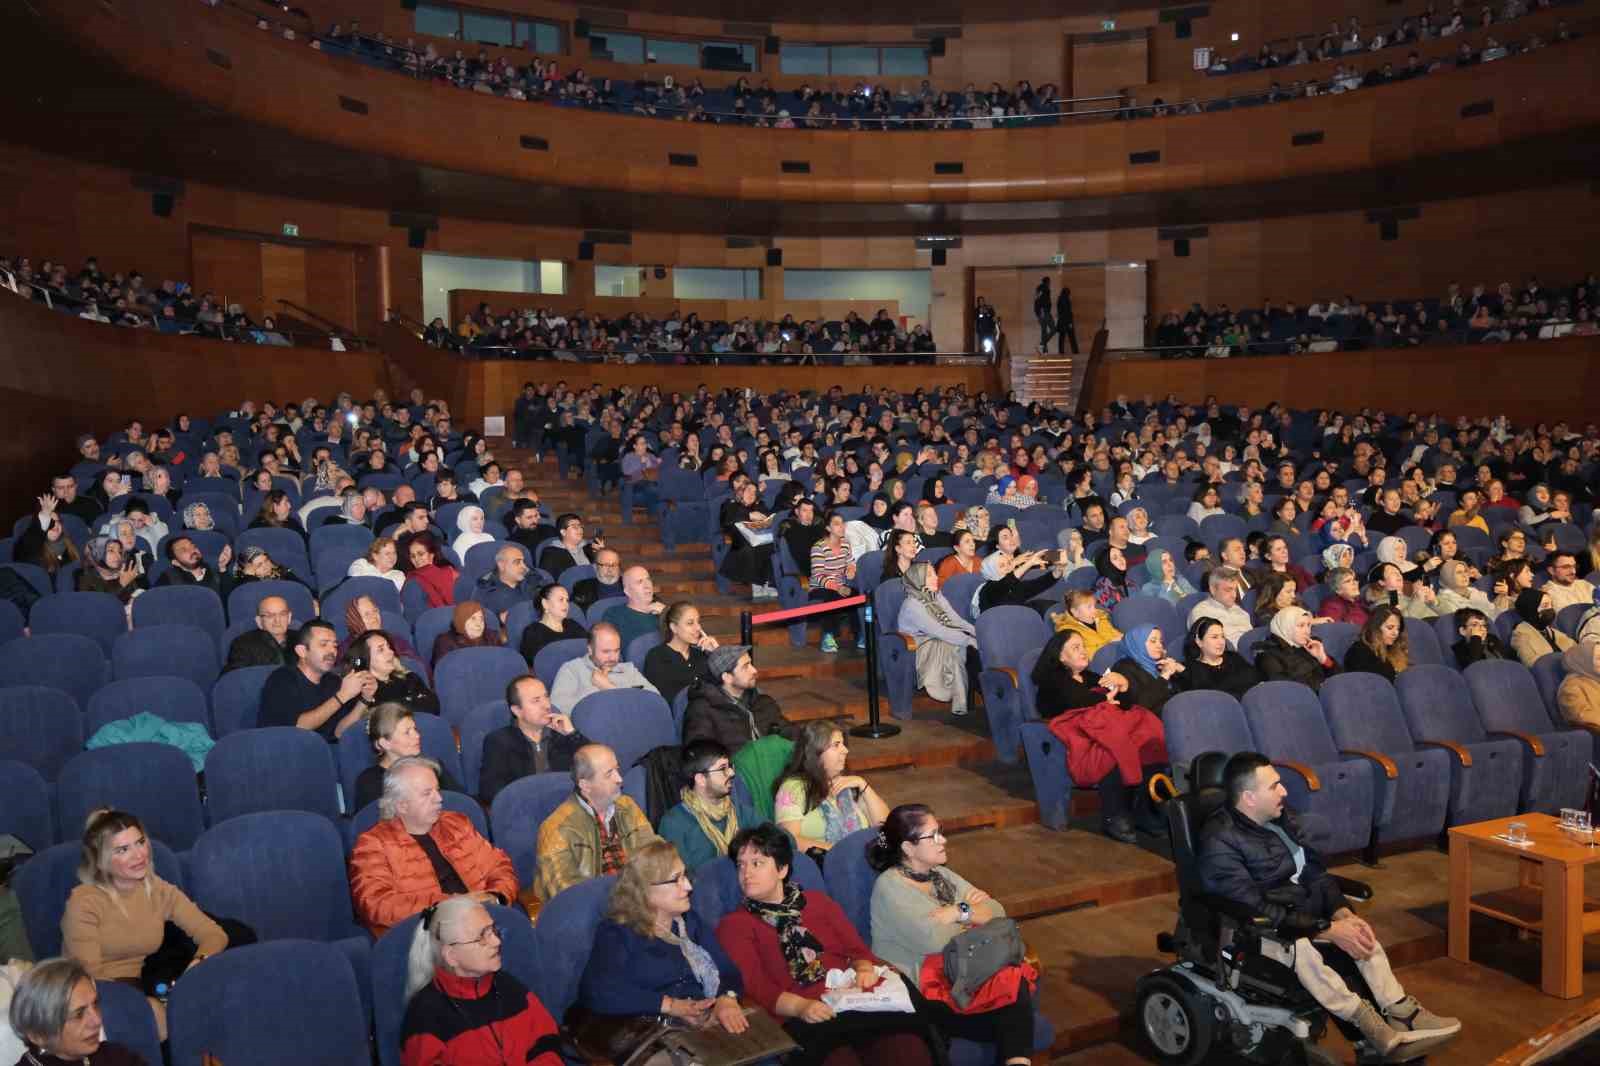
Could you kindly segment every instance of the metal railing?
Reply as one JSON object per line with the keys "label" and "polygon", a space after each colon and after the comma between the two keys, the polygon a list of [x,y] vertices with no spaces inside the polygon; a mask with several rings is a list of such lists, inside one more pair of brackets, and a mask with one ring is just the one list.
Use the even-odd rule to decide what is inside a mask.
{"label": "metal railing", "polygon": [[1525,341],[1530,342],[1600,334],[1600,324],[1562,318],[1543,320],[1513,329],[1498,325],[1488,329],[1461,327],[1440,331],[1430,331],[1415,338],[1388,333],[1383,336],[1343,337],[1310,336],[1261,341],[1229,342],[1219,338],[1207,342],[1166,345],[1154,344],[1106,349],[1105,358],[1118,360],[1148,358],[1171,359],[1227,358],[1313,354],[1341,351],[1367,351]]}
{"label": "metal railing", "polygon": [[[100,318],[87,318],[83,312],[91,306],[106,320],[100,323],[126,328],[148,329],[168,335],[191,336],[265,346],[331,348],[330,335],[278,328],[268,329],[259,323],[247,326],[229,325],[225,313],[221,322],[204,323],[196,318],[164,318],[143,307],[119,307],[98,300],[86,299],[31,281],[20,279],[10,270],[0,267],[0,286],[23,299],[43,304],[48,309],[99,322]],[[377,347],[372,341],[356,337],[339,337],[340,342],[346,350],[365,350]],[[137,323],[121,320],[132,317]]]}

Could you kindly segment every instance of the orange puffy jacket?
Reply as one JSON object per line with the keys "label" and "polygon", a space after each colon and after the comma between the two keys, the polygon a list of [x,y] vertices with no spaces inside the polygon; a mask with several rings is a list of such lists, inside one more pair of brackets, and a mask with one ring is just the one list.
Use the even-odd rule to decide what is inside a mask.
{"label": "orange puffy jacket", "polygon": [[[380,822],[357,839],[348,864],[355,918],[376,938],[393,926],[445,897],[427,854],[410,836],[398,817]],[[443,811],[429,834],[470,892],[496,892],[514,905],[520,889],[510,857],[479,835],[466,815]]]}

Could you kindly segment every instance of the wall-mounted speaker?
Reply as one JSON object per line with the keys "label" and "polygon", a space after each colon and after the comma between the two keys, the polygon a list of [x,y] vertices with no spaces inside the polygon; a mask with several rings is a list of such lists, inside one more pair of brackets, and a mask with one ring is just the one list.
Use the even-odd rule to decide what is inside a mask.
{"label": "wall-mounted speaker", "polygon": [[1190,253],[1190,241],[1186,238],[1178,238],[1172,243],[1175,257],[1184,258],[1189,257]]}
{"label": "wall-mounted speaker", "polygon": [[930,56],[935,57],[943,57],[946,53],[946,39],[943,37],[935,37],[930,40],[928,48]]}
{"label": "wall-mounted speaker", "polygon": [[769,35],[765,37],[764,46],[764,50],[765,54],[772,55],[780,54],[781,46],[781,42],[779,37],[775,35]]}
{"label": "wall-mounted speaker", "polygon": [[573,25],[573,33],[575,38],[582,39],[587,39],[590,35],[590,24],[587,19],[577,18]]}
{"label": "wall-mounted speaker", "polygon": [[774,267],[781,267],[783,263],[783,253],[781,248],[769,248],[766,253],[766,265]]}
{"label": "wall-mounted speaker", "polygon": [[1175,35],[1177,39],[1189,39],[1192,35],[1192,23],[1186,19],[1175,21]]}
{"label": "wall-mounted speaker", "polygon": [[1393,241],[1398,240],[1399,232],[1398,221],[1391,219],[1380,222],[1380,239],[1384,241]]}
{"label": "wall-mounted speaker", "polygon": [[152,194],[151,206],[152,212],[155,216],[165,218],[171,216],[174,206],[174,195],[167,192],[156,192]]}
{"label": "wall-mounted speaker", "polygon": [[592,261],[594,257],[594,243],[587,241],[582,241],[578,247],[578,259],[581,261]]}
{"label": "wall-mounted speaker", "polygon": [[932,266],[943,266],[947,265],[947,250],[943,247],[937,247],[932,250]]}
{"label": "wall-mounted speaker", "polygon": [[657,280],[665,280],[667,273],[664,266],[656,266],[654,269],[654,278]]}
{"label": "wall-mounted speaker", "polygon": [[408,227],[408,247],[415,249],[425,248],[427,231],[424,227],[416,226]]}

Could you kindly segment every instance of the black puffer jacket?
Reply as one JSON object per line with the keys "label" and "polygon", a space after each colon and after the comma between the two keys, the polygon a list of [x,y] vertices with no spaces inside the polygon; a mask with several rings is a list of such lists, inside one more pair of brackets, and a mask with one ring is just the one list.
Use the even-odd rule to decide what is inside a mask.
{"label": "black puffer jacket", "polygon": [[1259,825],[1230,806],[1217,811],[1202,828],[1199,858],[1201,874],[1207,891],[1243,903],[1268,916],[1276,925],[1282,922],[1291,905],[1267,900],[1268,891],[1289,889],[1293,899],[1293,909],[1324,919],[1348,903],[1330,877],[1322,857],[1306,842],[1298,817],[1286,806],[1276,823],[1304,850],[1305,867],[1297,884],[1293,882],[1296,861],[1285,843],[1272,829]]}
{"label": "black puffer jacket", "polygon": [[738,703],[729,697],[721,685],[700,681],[691,689],[686,708],[683,727],[683,744],[702,739],[717,740],[732,756],[753,740],[776,733],[794,741],[798,734],[797,728],[784,717],[777,701],[753,688]]}
{"label": "black puffer jacket", "polygon": [[1274,634],[1268,634],[1256,647],[1256,665],[1265,680],[1301,682],[1316,692],[1325,679],[1338,671],[1337,666],[1326,667],[1304,648],[1292,646]]}

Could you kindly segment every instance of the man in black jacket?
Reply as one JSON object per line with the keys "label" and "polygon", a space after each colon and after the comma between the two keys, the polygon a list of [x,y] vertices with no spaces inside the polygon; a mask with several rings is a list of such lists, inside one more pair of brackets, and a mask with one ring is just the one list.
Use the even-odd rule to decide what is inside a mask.
{"label": "man in black jacket", "polygon": [[777,701],[756,689],[757,671],[751,659],[751,646],[725,645],[710,653],[707,660],[709,671],[718,682],[700,681],[691,691],[684,716],[683,744],[698,740],[715,740],[735,756],[748,742],[776,733],[793,740],[798,737],[798,728],[784,717]]}
{"label": "man in black jacket", "polygon": [[[1279,773],[1263,754],[1243,751],[1230,758],[1224,772],[1229,804],[1215,813],[1202,830],[1200,866],[1206,890],[1248,906],[1280,927],[1301,933],[1290,944],[1265,937],[1261,941],[1262,954],[1292,968],[1303,986],[1331,1013],[1356,1026],[1373,1049],[1384,1056],[1405,1045],[1451,1037],[1461,1029],[1458,1019],[1435,1016],[1403,991],[1372,928],[1353,911],[1320,855],[1303,843],[1299,819],[1284,805],[1285,791]],[[1377,1005],[1357,996],[1322,956],[1328,944],[1353,958]]]}
{"label": "man in black jacket", "polygon": [[592,742],[573,726],[569,716],[553,710],[545,685],[530,673],[511,679],[506,688],[506,698],[512,720],[508,725],[484,736],[479,791],[480,801],[488,808],[502,788],[523,777],[537,773],[570,771],[576,751]]}
{"label": "man in black jacket", "polygon": [[276,596],[268,596],[259,601],[255,615],[257,628],[240,635],[231,642],[223,672],[254,666],[293,666],[297,659],[288,644],[288,633],[293,624],[292,613],[288,601]]}

